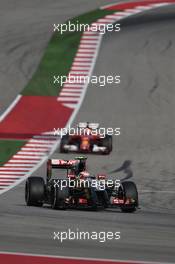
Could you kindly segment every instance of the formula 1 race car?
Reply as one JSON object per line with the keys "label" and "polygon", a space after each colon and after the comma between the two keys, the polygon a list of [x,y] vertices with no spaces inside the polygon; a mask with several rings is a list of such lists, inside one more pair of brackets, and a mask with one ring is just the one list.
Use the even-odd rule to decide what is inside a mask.
{"label": "formula 1 race car", "polygon": [[[26,182],[25,189],[25,198],[27,206],[41,206],[45,203],[50,204],[53,209],[81,208],[97,209],[98,207],[102,207],[108,199],[107,194],[105,191],[98,190],[90,185],[88,179],[86,182],[82,181],[81,177],[78,177],[80,173],[85,175],[86,163],[86,158],[80,157],[73,160],[49,159],[47,163],[47,173],[46,184],[42,177],[29,177]],[[84,184],[80,184],[81,181]]]}
{"label": "formula 1 race car", "polygon": [[112,137],[111,135],[103,134],[103,136],[100,132],[99,124],[95,123],[83,122],[85,123],[79,123],[75,133],[72,134],[68,133],[66,135],[62,136],[60,146],[60,152],[63,153],[73,152],[82,153],[94,153],[109,154],[112,150]]}
{"label": "formula 1 race car", "polygon": [[25,198],[27,206],[41,206],[45,203],[50,204],[53,209],[63,209],[72,208],[76,209],[80,208],[96,210],[100,208],[103,209],[110,207],[118,207],[124,212],[134,212],[138,206],[138,194],[136,186],[132,181],[126,181],[117,185],[111,180],[108,183],[106,176],[102,175],[92,176],[86,171],[86,158],[82,157],[78,157],[73,160],[49,159],[47,163],[47,176],[46,183],[42,177],[29,177],[26,182],[25,189]]}

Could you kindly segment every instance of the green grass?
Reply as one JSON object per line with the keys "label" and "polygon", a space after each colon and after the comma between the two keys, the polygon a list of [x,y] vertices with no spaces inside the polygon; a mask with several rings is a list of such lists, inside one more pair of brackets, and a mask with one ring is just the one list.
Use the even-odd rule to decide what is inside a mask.
{"label": "green grass", "polygon": [[[60,76],[67,76],[69,72],[72,62],[77,50],[82,33],[83,32],[65,32],[64,34],[60,34],[57,30],[53,35],[47,47],[42,59],[36,72],[32,78],[22,92],[23,95],[48,96],[58,96],[61,87],[58,83],[56,84],[53,83],[53,75]],[[70,20],[72,24],[73,23],[77,24],[77,20],[79,24],[90,24],[105,15],[113,13],[115,11],[110,11],[98,9],[82,15],[74,18]]]}
{"label": "green grass", "polygon": [[13,155],[19,151],[21,147],[25,144],[25,141],[9,140],[0,140],[0,166],[1,166],[9,160]]}

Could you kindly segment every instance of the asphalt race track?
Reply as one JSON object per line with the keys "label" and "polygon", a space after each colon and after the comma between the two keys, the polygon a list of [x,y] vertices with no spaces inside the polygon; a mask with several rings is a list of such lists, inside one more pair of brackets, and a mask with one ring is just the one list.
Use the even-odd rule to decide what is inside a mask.
{"label": "asphalt race track", "polygon": [[[48,208],[38,208],[26,207],[24,201],[24,183],[1,196],[0,203],[0,251],[6,251],[69,256],[120,259],[126,259],[150,261],[174,262],[175,258],[174,248],[175,244],[174,230],[175,204],[174,198],[175,192],[175,176],[174,149],[175,144],[174,121],[173,123],[175,108],[174,102],[175,94],[174,90],[175,80],[174,74],[175,66],[174,56],[175,52],[174,40],[175,16],[175,7],[171,6],[147,12],[146,15],[139,15],[123,21],[121,33],[109,33],[104,37],[93,75],[121,75],[121,86],[112,85],[103,87],[90,85],[82,106],[75,120],[75,124],[80,121],[98,121],[102,127],[121,127],[122,134],[118,137],[114,137],[114,150],[110,156],[88,156],[89,169],[93,172],[103,172],[107,173],[120,166],[125,159],[131,159],[133,163],[134,179],[138,186],[140,197],[140,210],[134,214],[124,214],[119,211],[109,209],[105,211],[94,212],[80,211],[55,211]],[[66,231],[69,227],[76,232],[77,228],[82,231],[121,231],[121,239],[117,241],[108,241],[104,243],[92,241],[66,241],[62,243],[53,239],[53,232]],[[22,75],[20,82],[16,87],[22,87],[32,73],[40,57],[42,48],[46,45],[43,30],[41,38],[42,47],[37,42],[39,52],[35,58],[35,63],[31,60],[26,69],[29,74],[27,78]],[[64,11],[60,20],[68,16],[76,14],[88,8],[97,6],[97,0],[91,5],[87,6],[79,5],[79,10],[69,8],[69,12]],[[45,175],[45,165],[37,171],[35,175]],[[54,157],[72,158],[74,155],[61,155],[57,152]],[[7,104],[11,98],[5,92],[4,99]],[[40,23],[40,27],[47,31],[43,19]],[[56,17],[56,10],[52,9],[54,17]],[[30,49],[35,44],[30,42]],[[98,1],[101,4],[106,1]]]}

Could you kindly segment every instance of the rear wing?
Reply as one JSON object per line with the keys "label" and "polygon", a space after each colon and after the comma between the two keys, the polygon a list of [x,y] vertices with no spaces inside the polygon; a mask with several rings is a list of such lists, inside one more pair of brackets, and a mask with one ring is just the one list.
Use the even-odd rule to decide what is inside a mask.
{"label": "rear wing", "polygon": [[65,167],[65,169],[73,167],[77,162],[77,160],[71,160],[55,159],[49,159],[47,163],[52,167],[50,168],[59,168],[57,169],[61,168],[64,169]]}
{"label": "rear wing", "polygon": [[49,159],[47,162],[47,182],[51,179],[52,175],[52,171],[53,167],[55,169],[70,169],[74,167],[78,162],[78,160],[71,160],[55,159]]}

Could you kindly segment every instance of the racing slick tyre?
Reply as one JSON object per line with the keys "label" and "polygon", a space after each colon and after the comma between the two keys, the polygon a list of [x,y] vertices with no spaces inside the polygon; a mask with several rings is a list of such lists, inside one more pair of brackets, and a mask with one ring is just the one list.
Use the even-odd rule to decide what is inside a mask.
{"label": "racing slick tyre", "polygon": [[53,185],[52,192],[52,200],[51,205],[53,210],[54,209],[65,210],[67,207],[66,199],[69,198],[69,188],[67,187],[65,187],[61,189],[61,187],[60,186],[56,186],[54,187]]}
{"label": "racing slick tyre", "polygon": [[45,196],[45,188],[44,179],[41,177],[29,177],[26,182],[25,187],[25,199],[27,206],[37,206],[41,207],[43,204]]}
{"label": "racing slick tyre", "polygon": [[119,189],[119,195],[123,195],[124,200],[126,201],[128,199],[134,201],[132,202],[134,203],[121,206],[121,208],[122,212],[126,212],[130,213],[135,212],[138,206],[138,193],[137,188],[134,182],[130,181],[126,181],[122,183]]}
{"label": "racing slick tyre", "polygon": [[67,145],[69,142],[69,135],[67,134],[65,135],[63,135],[61,139],[60,148],[60,153],[69,153],[67,152],[69,151],[64,149],[64,145]]}
{"label": "racing slick tyre", "polygon": [[102,146],[105,147],[106,147],[106,152],[105,150],[104,154],[109,154],[112,150],[112,136],[108,135],[105,135],[105,138],[102,139]]}

